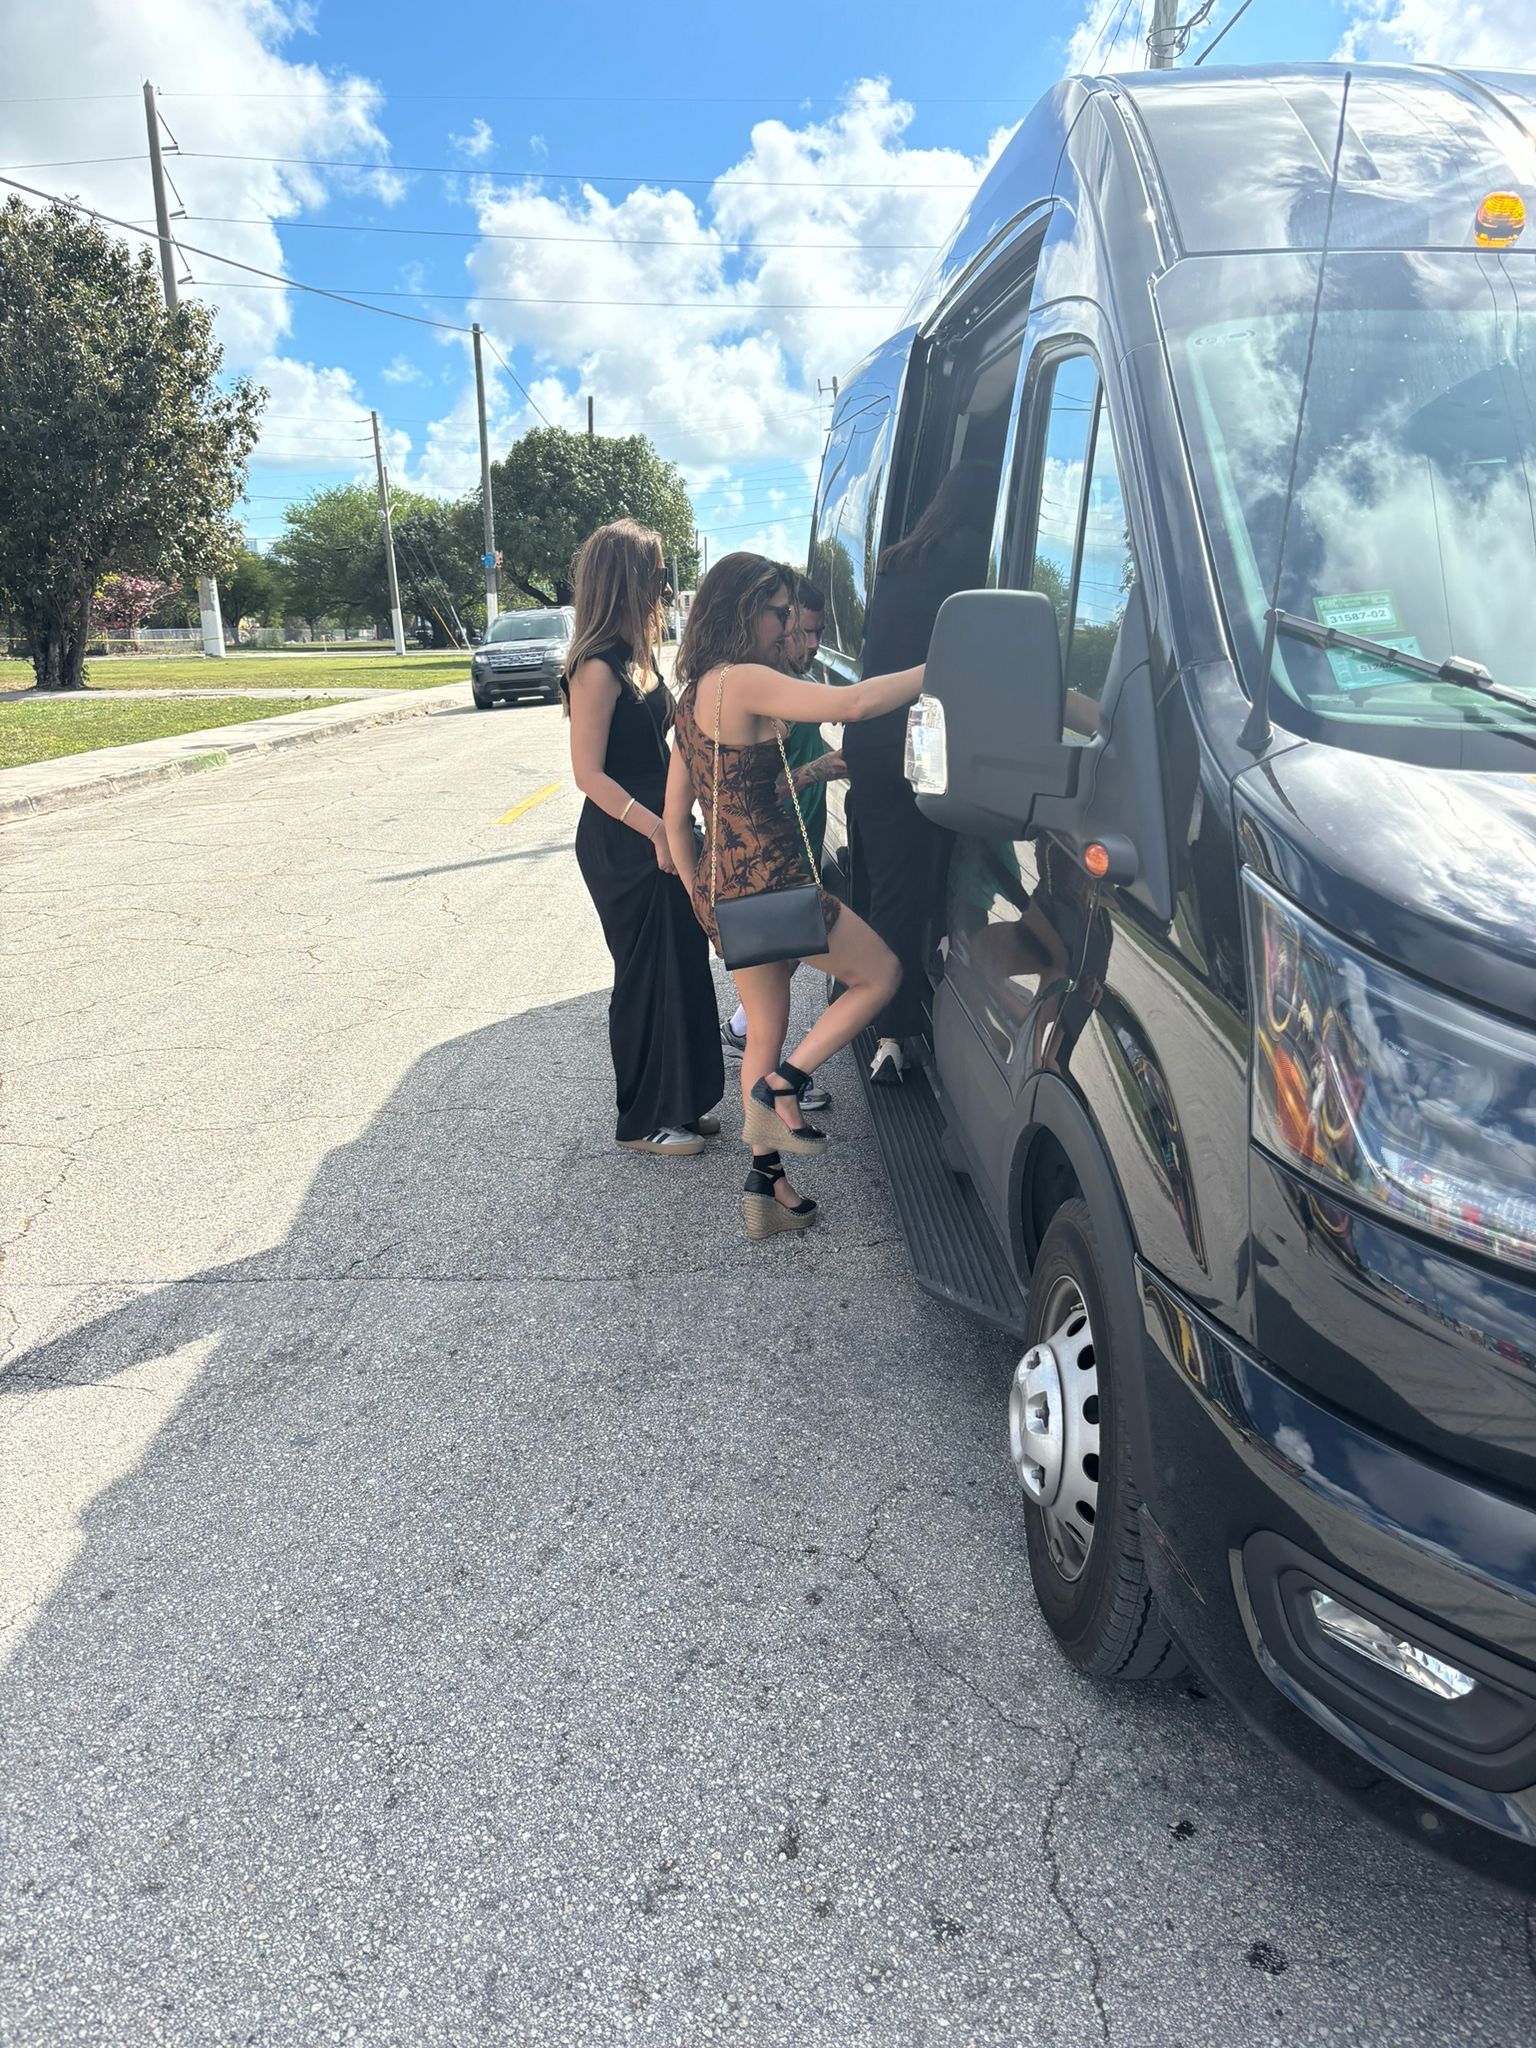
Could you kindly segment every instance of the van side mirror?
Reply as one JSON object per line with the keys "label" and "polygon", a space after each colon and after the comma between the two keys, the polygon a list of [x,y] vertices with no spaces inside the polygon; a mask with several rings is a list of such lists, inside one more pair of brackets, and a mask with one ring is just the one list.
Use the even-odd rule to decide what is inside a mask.
{"label": "van side mirror", "polygon": [[1037,592],[982,590],[952,595],[940,608],[931,639],[923,692],[908,719],[907,773],[923,813],[938,825],[959,832],[1016,839],[1030,832],[1037,798],[1073,795],[1083,749],[1062,743],[1065,688],[1056,615],[1049,597]]}

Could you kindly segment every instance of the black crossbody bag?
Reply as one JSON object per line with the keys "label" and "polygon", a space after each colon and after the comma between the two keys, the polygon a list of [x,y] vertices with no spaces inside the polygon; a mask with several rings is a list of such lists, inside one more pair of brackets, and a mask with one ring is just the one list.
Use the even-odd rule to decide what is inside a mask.
{"label": "black crossbody bag", "polygon": [[714,723],[710,847],[710,902],[717,929],[723,963],[730,970],[818,956],[826,951],[826,925],[816,878],[815,863],[781,733],[777,743],[811,879],[806,884],[733,898],[717,899],[718,839],[719,736],[725,671],[722,666],[717,691],[716,717]]}

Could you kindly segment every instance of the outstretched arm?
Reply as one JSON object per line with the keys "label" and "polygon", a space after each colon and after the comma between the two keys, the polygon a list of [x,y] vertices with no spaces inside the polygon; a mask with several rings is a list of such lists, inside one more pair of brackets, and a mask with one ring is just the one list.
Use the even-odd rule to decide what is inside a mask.
{"label": "outstretched arm", "polygon": [[733,665],[728,676],[737,704],[756,715],[801,723],[860,722],[912,703],[921,691],[925,671],[922,666],[844,686],[810,683],[757,663]]}

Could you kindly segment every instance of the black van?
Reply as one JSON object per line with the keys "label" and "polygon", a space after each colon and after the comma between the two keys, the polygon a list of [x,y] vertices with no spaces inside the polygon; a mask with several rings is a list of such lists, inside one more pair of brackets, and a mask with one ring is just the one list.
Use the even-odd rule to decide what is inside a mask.
{"label": "black van", "polygon": [[[909,530],[952,464],[984,460],[998,478],[987,586],[944,605],[908,738],[908,773],[925,814],[956,833],[933,954],[930,1057],[903,1088],[869,1090],[889,1177],[923,1284],[1022,1337],[1009,1414],[1033,1586],[1067,1657],[1099,1678],[1146,1676],[1184,1653],[1270,1735],[1425,1839],[1530,1882],[1536,1833],[1536,234],[1536,79],[1327,65],[1064,81],[1017,130],[936,264],[907,322],[841,388],[818,491],[809,567],[829,595],[825,674],[853,679],[879,551]],[[829,880],[860,899],[857,787]]]}

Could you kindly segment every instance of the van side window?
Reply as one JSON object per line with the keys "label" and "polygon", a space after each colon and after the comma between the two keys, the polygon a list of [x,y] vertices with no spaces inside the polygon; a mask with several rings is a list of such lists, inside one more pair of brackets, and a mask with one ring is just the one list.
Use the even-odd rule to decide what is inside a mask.
{"label": "van side window", "polygon": [[1043,447],[1029,584],[1050,597],[1058,618],[1068,696],[1063,740],[1083,744],[1097,731],[1097,712],[1134,579],[1123,493],[1100,378],[1090,356],[1064,357],[1053,369]]}
{"label": "van side window", "polygon": [[829,608],[826,637],[830,645],[856,663],[862,650],[864,616],[877,542],[875,523],[879,506],[877,486],[884,469],[891,414],[889,401],[856,405],[833,429],[823,461],[821,490],[810,557],[810,577],[827,592]]}
{"label": "van side window", "polygon": [[1101,391],[1096,411],[1066,667],[1067,701],[1065,740],[1088,740],[1098,728],[1095,708],[1101,700],[1116,643],[1135,581],[1125,504],[1106,405]]}

